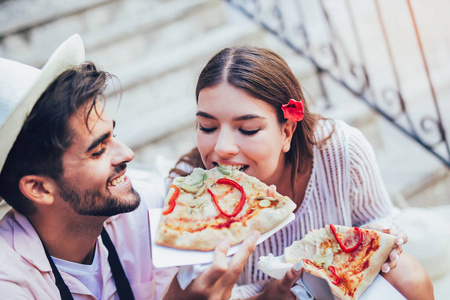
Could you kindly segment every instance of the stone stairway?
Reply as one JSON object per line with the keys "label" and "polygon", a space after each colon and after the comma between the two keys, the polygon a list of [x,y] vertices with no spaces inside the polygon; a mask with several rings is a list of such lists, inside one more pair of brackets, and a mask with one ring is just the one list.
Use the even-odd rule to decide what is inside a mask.
{"label": "stone stairway", "polygon": [[[108,105],[118,121],[117,133],[122,140],[136,151],[136,161],[154,167],[157,156],[170,162],[194,145],[194,93],[195,79],[203,65],[211,55],[226,46],[246,43],[272,48],[286,59],[302,83],[311,101],[316,101],[315,110],[327,116],[342,119],[355,126],[361,128],[375,147],[388,187],[392,194],[410,197],[410,187],[429,185],[428,178],[442,178],[448,181],[448,173],[439,161],[409,141],[372,112],[368,107],[350,94],[329,82],[325,83],[333,106],[328,110],[324,110],[317,78],[312,66],[280,42],[221,1],[196,0],[186,1],[180,0],[152,1],[132,0],[111,0],[79,1],[70,4],[52,0],[22,0],[18,1],[4,1],[0,10],[0,55],[38,66],[42,65],[56,46],[72,33],[80,33],[85,41],[87,57],[119,77],[123,90],[123,98],[119,111],[113,101]],[[399,139],[413,148],[414,155],[406,155],[397,148]],[[406,171],[409,176],[400,176]]]}
{"label": "stone stairway", "polygon": [[[251,44],[273,49],[286,59],[304,87],[308,101],[314,102],[313,110],[329,117],[342,119],[363,131],[374,147],[385,183],[396,204],[401,207],[414,206],[431,207],[450,203],[450,177],[448,169],[431,154],[370,110],[368,106],[329,80],[325,80],[332,107],[324,110],[324,100],[314,68],[309,62],[299,56],[273,36],[262,29],[220,0],[90,0],[66,1],[50,0],[0,0],[0,56],[17,60],[40,67],[59,44],[73,33],[79,33],[85,42],[87,59],[94,61],[108,71],[118,76],[123,92],[119,110],[117,96],[109,90],[107,108],[117,121],[116,133],[121,140],[135,150],[136,156],[132,166],[146,170],[156,170],[165,174],[179,156],[195,146],[195,105],[194,90],[197,77],[202,67],[212,55],[224,47],[242,44]],[[441,111],[448,111],[448,106]],[[450,93],[443,91],[444,96]]]}

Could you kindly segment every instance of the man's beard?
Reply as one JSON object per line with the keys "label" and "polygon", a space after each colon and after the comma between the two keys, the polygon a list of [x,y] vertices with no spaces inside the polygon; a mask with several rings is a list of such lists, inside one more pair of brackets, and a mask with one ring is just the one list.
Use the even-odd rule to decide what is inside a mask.
{"label": "man's beard", "polygon": [[122,199],[112,195],[106,187],[104,192],[108,193],[109,195],[105,197],[100,189],[94,189],[82,191],[78,191],[69,183],[62,178],[58,181],[60,188],[60,195],[65,201],[69,203],[73,210],[80,215],[97,216],[111,216],[132,211],[138,207],[140,203],[140,196],[132,186],[130,192],[127,198],[129,199]]}

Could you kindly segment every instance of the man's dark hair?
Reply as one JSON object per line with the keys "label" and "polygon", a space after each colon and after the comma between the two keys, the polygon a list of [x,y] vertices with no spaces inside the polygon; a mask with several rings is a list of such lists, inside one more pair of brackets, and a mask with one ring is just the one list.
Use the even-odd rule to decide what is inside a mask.
{"label": "man's dark hair", "polygon": [[85,121],[86,127],[89,115],[95,108],[96,101],[103,100],[107,82],[112,78],[112,74],[99,70],[91,61],[63,72],[47,89],[38,100],[24,124],[13,146],[8,155],[0,176],[0,196],[17,211],[25,215],[33,214],[35,210],[33,203],[22,194],[19,188],[19,182],[22,177],[28,175],[36,175],[47,176],[58,182],[63,173],[62,156],[71,145],[73,141],[73,133],[70,129],[68,121],[73,114],[77,112],[79,108],[85,107]]}

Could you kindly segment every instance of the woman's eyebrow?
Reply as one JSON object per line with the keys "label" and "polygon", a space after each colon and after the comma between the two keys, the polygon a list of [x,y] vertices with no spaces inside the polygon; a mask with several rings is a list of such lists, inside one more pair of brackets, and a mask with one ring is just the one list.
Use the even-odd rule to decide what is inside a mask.
{"label": "woman's eyebrow", "polygon": [[[247,114],[245,115],[233,118],[234,121],[240,121],[252,119],[265,119],[265,118],[259,115],[255,114]],[[202,111],[198,111],[196,114],[196,116],[198,116],[210,119],[217,120],[217,118],[212,115]]]}
{"label": "woman's eyebrow", "polygon": [[205,118],[212,119],[216,120],[217,119],[213,116],[207,113],[202,111],[198,111],[196,114],[196,116],[200,116]]}
{"label": "woman's eyebrow", "polygon": [[265,119],[265,118],[259,115],[253,114],[247,114],[245,115],[233,118],[234,121],[240,121],[252,119]]}

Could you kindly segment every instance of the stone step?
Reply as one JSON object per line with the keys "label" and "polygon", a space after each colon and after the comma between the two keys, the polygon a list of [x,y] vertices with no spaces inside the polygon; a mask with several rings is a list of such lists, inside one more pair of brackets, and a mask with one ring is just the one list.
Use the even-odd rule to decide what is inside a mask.
{"label": "stone step", "polygon": [[[403,193],[422,179],[414,174],[424,170],[428,177],[440,166],[434,162],[425,162],[425,166],[414,164],[414,171],[404,171],[417,156],[428,155],[418,150],[403,153],[397,149],[396,142],[407,143],[385,126],[367,105],[356,99],[352,95],[325,78],[324,83],[333,106],[327,110],[314,68],[308,61],[300,57],[271,34],[265,33],[251,21],[235,15],[220,1],[195,0],[191,1],[174,0],[170,1],[106,1],[96,0],[87,5],[88,1],[80,1],[78,8],[67,9],[61,16],[48,17],[44,27],[41,22],[33,22],[38,26],[25,30],[17,30],[3,38],[0,49],[2,57],[6,53],[22,56],[22,61],[33,60],[35,65],[41,64],[55,46],[48,42],[57,43],[74,30],[80,30],[86,45],[87,58],[103,65],[105,69],[117,75],[121,82],[124,92],[121,106],[115,115],[118,124],[116,134],[136,151],[136,163],[155,164],[156,159],[173,161],[195,145],[195,104],[194,93],[195,81],[200,70],[212,54],[225,47],[240,44],[249,44],[271,48],[285,58],[304,87],[307,101],[315,104],[311,109],[328,117],[341,119],[363,131],[373,145],[380,160],[380,166],[392,193]],[[10,49],[22,49],[22,53],[12,53]],[[116,100],[112,100],[108,106],[114,109]],[[396,165],[402,165],[401,170],[394,170]],[[86,24],[86,20],[93,20],[93,24]],[[71,26],[61,26],[64,15],[64,23]],[[421,148],[411,143],[411,148]],[[81,10],[82,2],[85,8]]]}
{"label": "stone step", "polygon": [[14,1],[5,1],[0,4],[0,38],[4,38],[11,35],[27,32],[37,27],[39,27],[63,18],[81,13],[109,3],[117,1],[118,0],[93,0],[63,1],[39,0],[30,1],[24,0],[16,0]]}
{"label": "stone step", "polygon": [[[211,30],[225,24],[225,19],[219,2],[204,0],[185,1],[181,0],[176,0],[159,5],[147,13],[143,13],[137,16],[135,21],[131,22],[125,19],[119,21],[110,26],[86,33],[87,58],[103,65],[105,69],[114,73],[123,73],[127,69],[133,71],[140,60],[148,60],[148,56],[156,55],[157,56],[189,43]],[[206,20],[205,15],[210,17]]]}
{"label": "stone step", "polygon": [[[87,57],[92,56],[106,65],[117,65],[116,62],[128,56],[135,56],[136,52],[133,48],[141,49],[141,51],[148,51],[152,42],[153,36],[141,38],[146,43],[136,44],[131,43],[133,37],[145,35],[154,30],[160,33],[171,24],[190,15],[194,12],[201,12],[205,7],[212,6],[216,1],[199,0],[187,1],[178,0],[164,1],[121,0],[107,1],[103,0],[103,5],[90,7],[80,11],[72,10],[72,14],[63,18],[58,16],[44,24],[37,24],[25,31],[20,31],[3,38],[1,42],[0,56],[15,59],[39,67],[48,59],[48,54],[52,52],[62,40],[75,33],[79,33],[84,39]],[[159,43],[160,47],[173,37],[167,34],[167,38]],[[129,45],[126,49],[116,47],[120,43]],[[210,24],[205,22],[202,27],[206,27]],[[215,21],[220,23],[220,18],[216,17]],[[186,28],[193,28],[192,24]],[[121,50],[121,55],[116,54]]]}
{"label": "stone step", "polygon": [[[188,125],[193,126],[195,118],[195,101],[194,96],[195,78],[206,59],[219,50],[257,32],[257,27],[243,27],[233,24],[212,30],[198,38],[163,53],[153,53],[123,67],[115,72],[124,87],[123,105],[117,115],[118,124],[117,129],[117,134],[123,137],[123,141],[133,148],[137,148],[159,139]],[[151,91],[146,88],[150,87]]]}
{"label": "stone step", "polygon": [[134,9],[129,15],[124,16],[112,23],[101,27],[96,28],[85,34],[83,38],[87,52],[91,52],[96,49],[105,47],[113,43],[116,43],[135,35],[153,30],[162,31],[163,27],[195,13],[200,13],[199,11],[203,9],[201,5],[211,4],[211,2],[206,0],[193,0],[189,1],[177,0],[163,2],[157,5],[152,5],[144,8]]}

